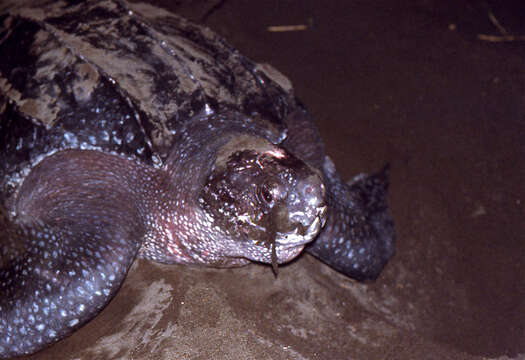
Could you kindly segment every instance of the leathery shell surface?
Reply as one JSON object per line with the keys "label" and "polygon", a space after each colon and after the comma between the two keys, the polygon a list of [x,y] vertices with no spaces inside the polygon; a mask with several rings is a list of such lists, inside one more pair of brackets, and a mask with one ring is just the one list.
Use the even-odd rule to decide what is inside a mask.
{"label": "leathery shell surface", "polygon": [[289,81],[270,66],[255,64],[240,54],[210,30],[199,27],[174,14],[143,4],[127,4],[118,1],[71,3],[63,1],[43,1],[25,9],[18,4],[8,15],[0,15],[0,49],[3,59],[0,63],[0,163],[2,173],[6,174],[0,187],[1,198],[9,197],[13,189],[34,164],[44,156],[61,149],[93,149],[122,154],[156,166],[162,165],[175,135],[186,120],[201,111],[235,110],[262,120],[278,142],[285,136],[283,120],[297,106]]}

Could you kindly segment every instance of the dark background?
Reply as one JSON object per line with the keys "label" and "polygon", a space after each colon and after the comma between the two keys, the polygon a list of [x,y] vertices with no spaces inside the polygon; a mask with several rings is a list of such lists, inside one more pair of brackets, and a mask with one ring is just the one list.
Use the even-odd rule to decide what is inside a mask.
{"label": "dark background", "polygon": [[[121,292],[103,314],[69,339],[36,356],[40,358],[73,358],[296,359],[426,359],[517,358],[525,353],[525,138],[525,39],[525,5],[520,1],[454,1],[426,0],[404,1],[227,0],[165,1],[153,2],[174,10],[217,31],[253,60],[270,64],[290,78],[300,99],[307,105],[324,138],[327,151],[344,177],[380,169],[386,161],[391,163],[391,186],[389,199],[398,235],[397,254],[375,284],[361,285],[344,278],[307,256],[283,268],[275,281],[269,268],[256,264],[242,269],[220,270],[175,266],[159,266],[140,261],[132,270]],[[478,34],[502,36],[489,15],[493,14],[510,35],[518,36],[513,41],[498,42],[479,39]],[[267,26],[307,24],[307,31],[267,32]]]}

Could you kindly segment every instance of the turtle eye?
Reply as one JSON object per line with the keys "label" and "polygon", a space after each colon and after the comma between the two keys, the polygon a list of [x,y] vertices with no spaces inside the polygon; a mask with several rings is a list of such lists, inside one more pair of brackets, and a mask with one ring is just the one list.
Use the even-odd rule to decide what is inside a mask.
{"label": "turtle eye", "polygon": [[258,193],[258,197],[260,201],[265,203],[268,205],[272,205],[274,199],[271,186],[267,184],[263,184],[259,189]]}

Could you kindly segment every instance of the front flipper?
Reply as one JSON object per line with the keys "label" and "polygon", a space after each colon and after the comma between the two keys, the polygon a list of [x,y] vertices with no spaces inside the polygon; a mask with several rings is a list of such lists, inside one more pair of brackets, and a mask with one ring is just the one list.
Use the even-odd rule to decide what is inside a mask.
{"label": "front flipper", "polygon": [[0,209],[0,358],[33,353],[68,335],[98,314],[111,299],[119,288],[139,248],[141,236],[144,232],[139,210],[125,181],[128,169],[123,169],[118,159],[85,151],[67,151],[53,155],[35,168],[22,185],[9,215],[4,208]]}
{"label": "front flipper", "polygon": [[330,159],[326,156],[323,171],[327,185],[328,219],[324,229],[313,243],[307,247],[306,251],[340,272],[357,280],[374,280],[394,253],[395,243],[395,235],[393,221],[388,209],[386,201],[386,193],[388,185],[388,166],[378,173],[370,176],[362,175],[357,177],[349,184],[344,183],[336,172],[333,164]]}

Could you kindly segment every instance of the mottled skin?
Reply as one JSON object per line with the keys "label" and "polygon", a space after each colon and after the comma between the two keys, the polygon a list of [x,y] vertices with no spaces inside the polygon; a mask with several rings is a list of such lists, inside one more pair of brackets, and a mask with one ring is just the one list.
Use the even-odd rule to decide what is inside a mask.
{"label": "mottled skin", "polygon": [[288,80],[270,67],[258,65],[243,57],[214,33],[159,9],[115,1],[92,1],[78,2],[41,1],[38,7],[9,7],[9,14],[0,15],[0,170],[0,338],[0,358],[32,353],[68,335],[98,314],[115,295],[136,255],[163,263],[199,264],[217,267],[241,266],[253,261],[276,264],[286,263],[305,249],[335,269],[358,280],[375,279],[394,251],[394,228],[384,199],[387,185],[386,170],[375,176],[360,176],[348,185],[341,180],[324,151],[320,135],[302,105],[296,99]]}

